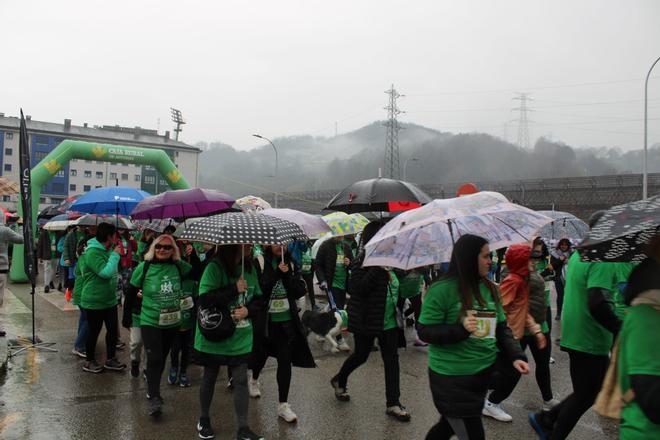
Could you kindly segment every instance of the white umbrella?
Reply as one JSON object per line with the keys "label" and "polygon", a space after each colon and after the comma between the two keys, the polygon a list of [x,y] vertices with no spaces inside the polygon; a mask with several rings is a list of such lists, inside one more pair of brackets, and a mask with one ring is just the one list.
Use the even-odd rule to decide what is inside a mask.
{"label": "white umbrella", "polygon": [[120,229],[126,229],[131,230],[135,229],[135,228],[131,221],[124,217],[118,217],[113,215],[105,216],[98,215],[94,214],[87,214],[77,219],[74,224],[78,226],[95,226],[101,223],[107,223],[112,224],[116,226]]}
{"label": "white umbrella", "polygon": [[450,260],[454,242],[463,234],[472,234],[480,236],[489,241],[491,249],[498,249],[512,244],[531,241],[536,235],[537,231],[553,219],[537,212],[510,202],[501,194],[493,192],[482,192],[451,199],[436,200],[422,207],[401,214],[390,221],[367,243],[364,266],[389,266],[408,270],[413,268],[442,263]]}
{"label": "white umbrella", "polygon": [[269,215],[280,219],[289,221],[300,226],[304,233],[311,238],[317,238],[331,231],[331,229],[325,221],[320,217],[316,216],[296,210],[290,209],[279,209],[271,208],[260,211],[261,214]]}

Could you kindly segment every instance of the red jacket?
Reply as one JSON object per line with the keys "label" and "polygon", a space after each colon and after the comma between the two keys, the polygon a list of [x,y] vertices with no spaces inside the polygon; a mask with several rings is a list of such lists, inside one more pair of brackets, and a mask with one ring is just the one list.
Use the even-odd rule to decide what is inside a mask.
{"label": "red jacket", "polygon": [[[132,260],[133,252],[137,252],[137,241],[133,238],[127,239],[123,236],[119,238],[117,244],[121,249],[120,260],[120,267],[124,269],[132,267]],[[124,241],[128,242],[127,243],[126,250],[124,247]]]}
{"label": "red jacket", "polygon": [[528,329],[530,333],[535,334],[541,331],[540,325],[535,322],[533,318],[529,313],[529,287],[528,283],[529,273],[529,264],[531,252],[531,247],[527,244],[516,244],[509,247],[505,255],[506,263],[509,273],[500,285],[502,305],[507,318],[507,322],[512,331],[515,338],[519,340],[524,336],[524,330]]}

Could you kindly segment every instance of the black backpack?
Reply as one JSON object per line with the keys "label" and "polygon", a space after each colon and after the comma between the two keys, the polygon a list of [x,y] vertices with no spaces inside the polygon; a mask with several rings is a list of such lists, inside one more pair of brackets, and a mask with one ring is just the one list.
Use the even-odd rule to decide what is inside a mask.
{"label": "black backpack", "polygon": [[208,340],[214,342],[220,342],[232,336],[235,332],[236,326],[228,306],[229,305],[204,307],[200,305],[197,314],[197,321],[198,327],[203,337]]}

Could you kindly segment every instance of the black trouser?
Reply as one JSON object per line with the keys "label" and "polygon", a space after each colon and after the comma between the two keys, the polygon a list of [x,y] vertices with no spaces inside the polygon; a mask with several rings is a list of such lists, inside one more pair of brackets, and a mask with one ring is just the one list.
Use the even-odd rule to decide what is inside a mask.
{"label": "black trouser", "polygon": [[[177,331],[172,344],[170,357],[171,361],[171,366],[178,369],[179,374],[186,374],[188,364],[189,366],[190,359],[192,336],[192,328],[190,329]],[[181,354],[179,363],[179,353]]]}
{"label": "black trouser", "polygon": [[556,275],[554,281],[557,297],[556,304],[557,302],[557,311],[556,315],[561,316],[563,306],[564,292],[564,284],[560,275]]}
{"label": "black trouser", "polygon": [[426,436],[426,440],[449,440],[453,435],[457,435],[459,440],[480,440],[485,439],[485,434],[481,417],[461,418],[449,418],[441,416],[440,421],[435,425],[431,429]]}
{"label": "black trouser", "polygon": [[[247,416],[249,404],[249,397],[247,383],[247,364],[241,364],[227,368],[233,378],[233,398],[238,427],[241,428],[248,426]],[[220,365],[206,364],[204,368],[202,382],[200,389],[200,399],[201,417],[209,417],[209,412],[214,393],[216,380],[219,373]]]}
{"label": "black trouser", "polygon": [[142,324],[141,329],[142,337],[147,359],[147,365],[146,372],[148,393],[151,398],[156,397],[160,397],[160,385],[162,373],[164,369],[166,359],[178,331],[178,328],[162,329]]}
{"label": "black trouser", "polygon": [[[426,437],[426,440],[449,440],[453,435],[457,435],[459,440],[485,440],[485,435],[481,416],[465,417],[461,418],[457,417],[448,417],[441,415],[439,422],[431,428]],[[445,393],[439,380],[440,376],[434,372],[430,371],[429,378],[430,386],[436,408],[442,413],[441,404],[439,401]],[[484,395],[485,393],[485,385],[484,387]]]}
{"label": "black trouser", "polygon": [[[279,399],[280,403],[288,402],[288,397],[292,374],[292,359],[293,343],[295,336],[294,321],[286,322],[269,322],[269,334],[267,342],[268,347],[275,350],[277,362],[277,371],[276,375],[277,379]],[[254,359],[254,364],[252,368],[253,379],[257,380],[268,358],[266,347],[256,347],[253,353]]]}
{"label": "black trouser", "polygon": [[543,412],[540,416],[542,425],[552,431],[550,439],[566,439],[581,417],[593,404],[601,388],[609,363],[609,356],[599,356],[577,351],[569,350],[570,364],[570,375],[574,391],[559,404],[547,412]]}
{"label": "black trouser", "polygon": [[[549,334],[545,334],[546,342],[546,347],[542,350],[537,347],[535,336],[524,336],[520,343],[523,351],[529,346],[535,361],[535,377],[544,401],[548,401],[553,397],[551,385],[549,364],[550,352],[550,338]],[[497,376],[495,388],[488,398],[491,403],[499,404],[510,396],[520,379],[521,375],[513,366],[511,360],[504,354],[498,352],[497,363]]]}
{"label": "black trouser", "polygon": [[312,273],[308,274],[303,274],[302,277],[306,285],[307,292],[310,302],[312,309],[314,308],[316,304],[315,299],[315,295],[313,281],[314,275],[315,274]]}
{"label": "black trouser", "polygon": [[86,309],[89,331],[89,336],[86,342],[86,352],[88,361],[96,361],[95,354],[97,340],[104,323],[106,328],[106,338],[105,338],[107,354],[107,359],[111,359],[115,357],[116,349],[116,345],[118,337],[118,325],[117,306],[104,309]]}
{"label": "black trouser", "polygon": [[336,377],[340,387],[346,388],[349,375],[360,366],[366,362],[372,350],[374,344],[374,340],[377,336],[379,343],[381,356],[383,360],[385,373],[386,402],[388,407],[393,406],[400,405],[400,383],[399,370],[398,347],[399,337],[397,328],[381,332],[378,336],[354,334],[355,350],[345,361]]}
{"label": "black trouser", "polygon": [[331,291],[336,304],[337,309],[341,309],[341,310],[345,309],[346,299],[346,291],[347,290],[334,287],[330,289]]}
{"label": "black trouser", "polygon": [[[410,316],[410,314],[414,314],[415,322],[418,322],[419,317],[421,313],[421,307],[422,303],[421,298],[421,294],[406,299],[410,300],[410,312],[406,314],[406,318]],[[397,305],[403,314],[403,310],[405,303],[406,298],[399,298]]]}

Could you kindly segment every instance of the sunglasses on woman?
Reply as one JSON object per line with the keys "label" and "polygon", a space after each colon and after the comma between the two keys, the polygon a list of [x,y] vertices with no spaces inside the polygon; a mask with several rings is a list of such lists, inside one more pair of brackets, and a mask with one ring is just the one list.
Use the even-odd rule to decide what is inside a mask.
{"label": "sunglasses on woman", "polygon": [[173,246],[171,245],[167,245],[157,244],[154,246],[156,250],[172,250],[173,248]]}

